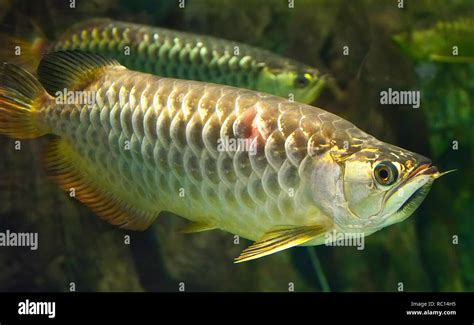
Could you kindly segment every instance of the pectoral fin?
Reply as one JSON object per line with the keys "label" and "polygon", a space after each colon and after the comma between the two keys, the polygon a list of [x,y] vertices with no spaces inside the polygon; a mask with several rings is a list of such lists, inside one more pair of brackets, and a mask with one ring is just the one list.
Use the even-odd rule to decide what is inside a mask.
{"label": "pectoral fin", "polygon": [[327,231],[327,227],[319,225],[313,226],[302,226],[298,227],[294,226],[281,226],[264,234],[263,237],[244,250],[233,262],[237,263],[243,262],[258,258],[275,253],[294,246],[300,245]]}
{"label": "pectoral fin", "polygon": [[191,222],[179,230],[180,233],[194,233],[206,231],[216,229],[216,227],[210,224],[202,222]]}

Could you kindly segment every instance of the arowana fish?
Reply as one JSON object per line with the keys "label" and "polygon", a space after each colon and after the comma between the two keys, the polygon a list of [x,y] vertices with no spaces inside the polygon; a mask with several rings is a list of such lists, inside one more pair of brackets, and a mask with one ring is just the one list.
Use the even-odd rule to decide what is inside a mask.
{"label": "arowana fish", "polygon": [[[78,49],[101,54],[116,59],[127,68],[166,77],[204,81],[234,86],[261,91],[307,103],[314,101],[318,96],[326,83],[326,78],[316,69],[296,61],[278,55],[269,51],[238,42],[202,35],[143,25],[100,18],[87,20],[74,25],[61,34],[56,41],[49,41],[39,32],[27,40],[6,35],[2,36],[3,45],[0,51],[5,60],[17,62],[31,67],[34,72],[42,54],[53,51]],[[13,55],[18,45],[21,50],[21,55]]]}
{"label": "arowana fish", "polygon": [[[115,61],[96,54],[73,51],[51,53],[44,57],[38,69],[39,80],[14,64],[4,64],[0,81],[0,133],[19,139],[39,137],[48,134],[56,135],[49,145],[44,160],[48,175],[66,191],[74,190],[77,199],[87,205],[104,220],[125,228],[139,230],[147,228],[163,210],[170,211],[191,221],[185,232],[219,229],[256,241],[235,260],[242,262],[277,252],[294,246],[325,244],[325,233],[369,235],[380,229],[409,217],[426,196],[434,180],[442,175],[425,157],[378,140],[341,118],[321,109],[263,93],[209,83],[165,78],[128,70]],[[66,90],[74,94],[92,94],[95,101],[85,104],[57,100]]]}

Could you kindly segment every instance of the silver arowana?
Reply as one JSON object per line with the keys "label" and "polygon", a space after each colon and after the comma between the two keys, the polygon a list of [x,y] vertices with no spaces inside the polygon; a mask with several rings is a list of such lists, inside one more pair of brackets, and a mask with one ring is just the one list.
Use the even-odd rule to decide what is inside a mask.
{"label": "silver arowana", "polygon": [[[7,64],[3,67],[0,89],[0,132],[15,138],[33,138],[48,134],[56,134],[46,153],[45,163],[48,174],[66,190],[75,189],[77,199],[86,204],[102,218],[113,224],[130,229],[146,229],[162,211],[170,211],[191,221],[185,232],[203,231],[217,228],[256,241],[235,260],[240,262],[264,256],[297,245],[317,245],[325,242],[325,232],[368,234],[409,217],[427,194],[434,180],[442,175],[425,157],[377,140],[341,118],[316,107],[290,102],[280,97],[232,87],[200,82],[162,78],[128,70],[114,61],[95,54],[73,51],[49,53],[42,61],[38,70],[39,80],[15,65]],[[92,105],[59,103],[51,95],[65,90],[94,93],[95,101]]]}

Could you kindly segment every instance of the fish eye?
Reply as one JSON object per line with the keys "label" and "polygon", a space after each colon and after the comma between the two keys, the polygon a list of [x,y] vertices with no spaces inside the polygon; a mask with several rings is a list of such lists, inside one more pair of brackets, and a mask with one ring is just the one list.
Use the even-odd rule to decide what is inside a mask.
{"label": "fish eye", "polygon": [[383,161],[376,165],[374,169],[374,175],[377,182],[381,185],[382,185],[386,186],[391,185],[397,181],[398,177],[398,171],[395,165],[389,161]]}
{"label": "fish eye", "polygon": [[294,81],[294,85],[299,88],[303,88],[303,87],[307,86],[312,78],[311,74],[307,73],[302,73],[297,75]]}

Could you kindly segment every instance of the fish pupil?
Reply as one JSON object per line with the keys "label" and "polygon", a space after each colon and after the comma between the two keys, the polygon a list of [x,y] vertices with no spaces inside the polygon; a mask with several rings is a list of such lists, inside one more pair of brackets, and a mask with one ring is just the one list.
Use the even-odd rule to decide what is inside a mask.
{"label": "fish pupil", "polygon": [[379,175],[381,179],[385,181],[388,180],[389,174],[387,170],[388,169],[383,168],[379,171]]}
{"label": "fish pupil", "polygon": [[305,74],[299,74],[295,79],[295,86],[299,87],[301,88],[306,86],[309,82],[309,80]]}

